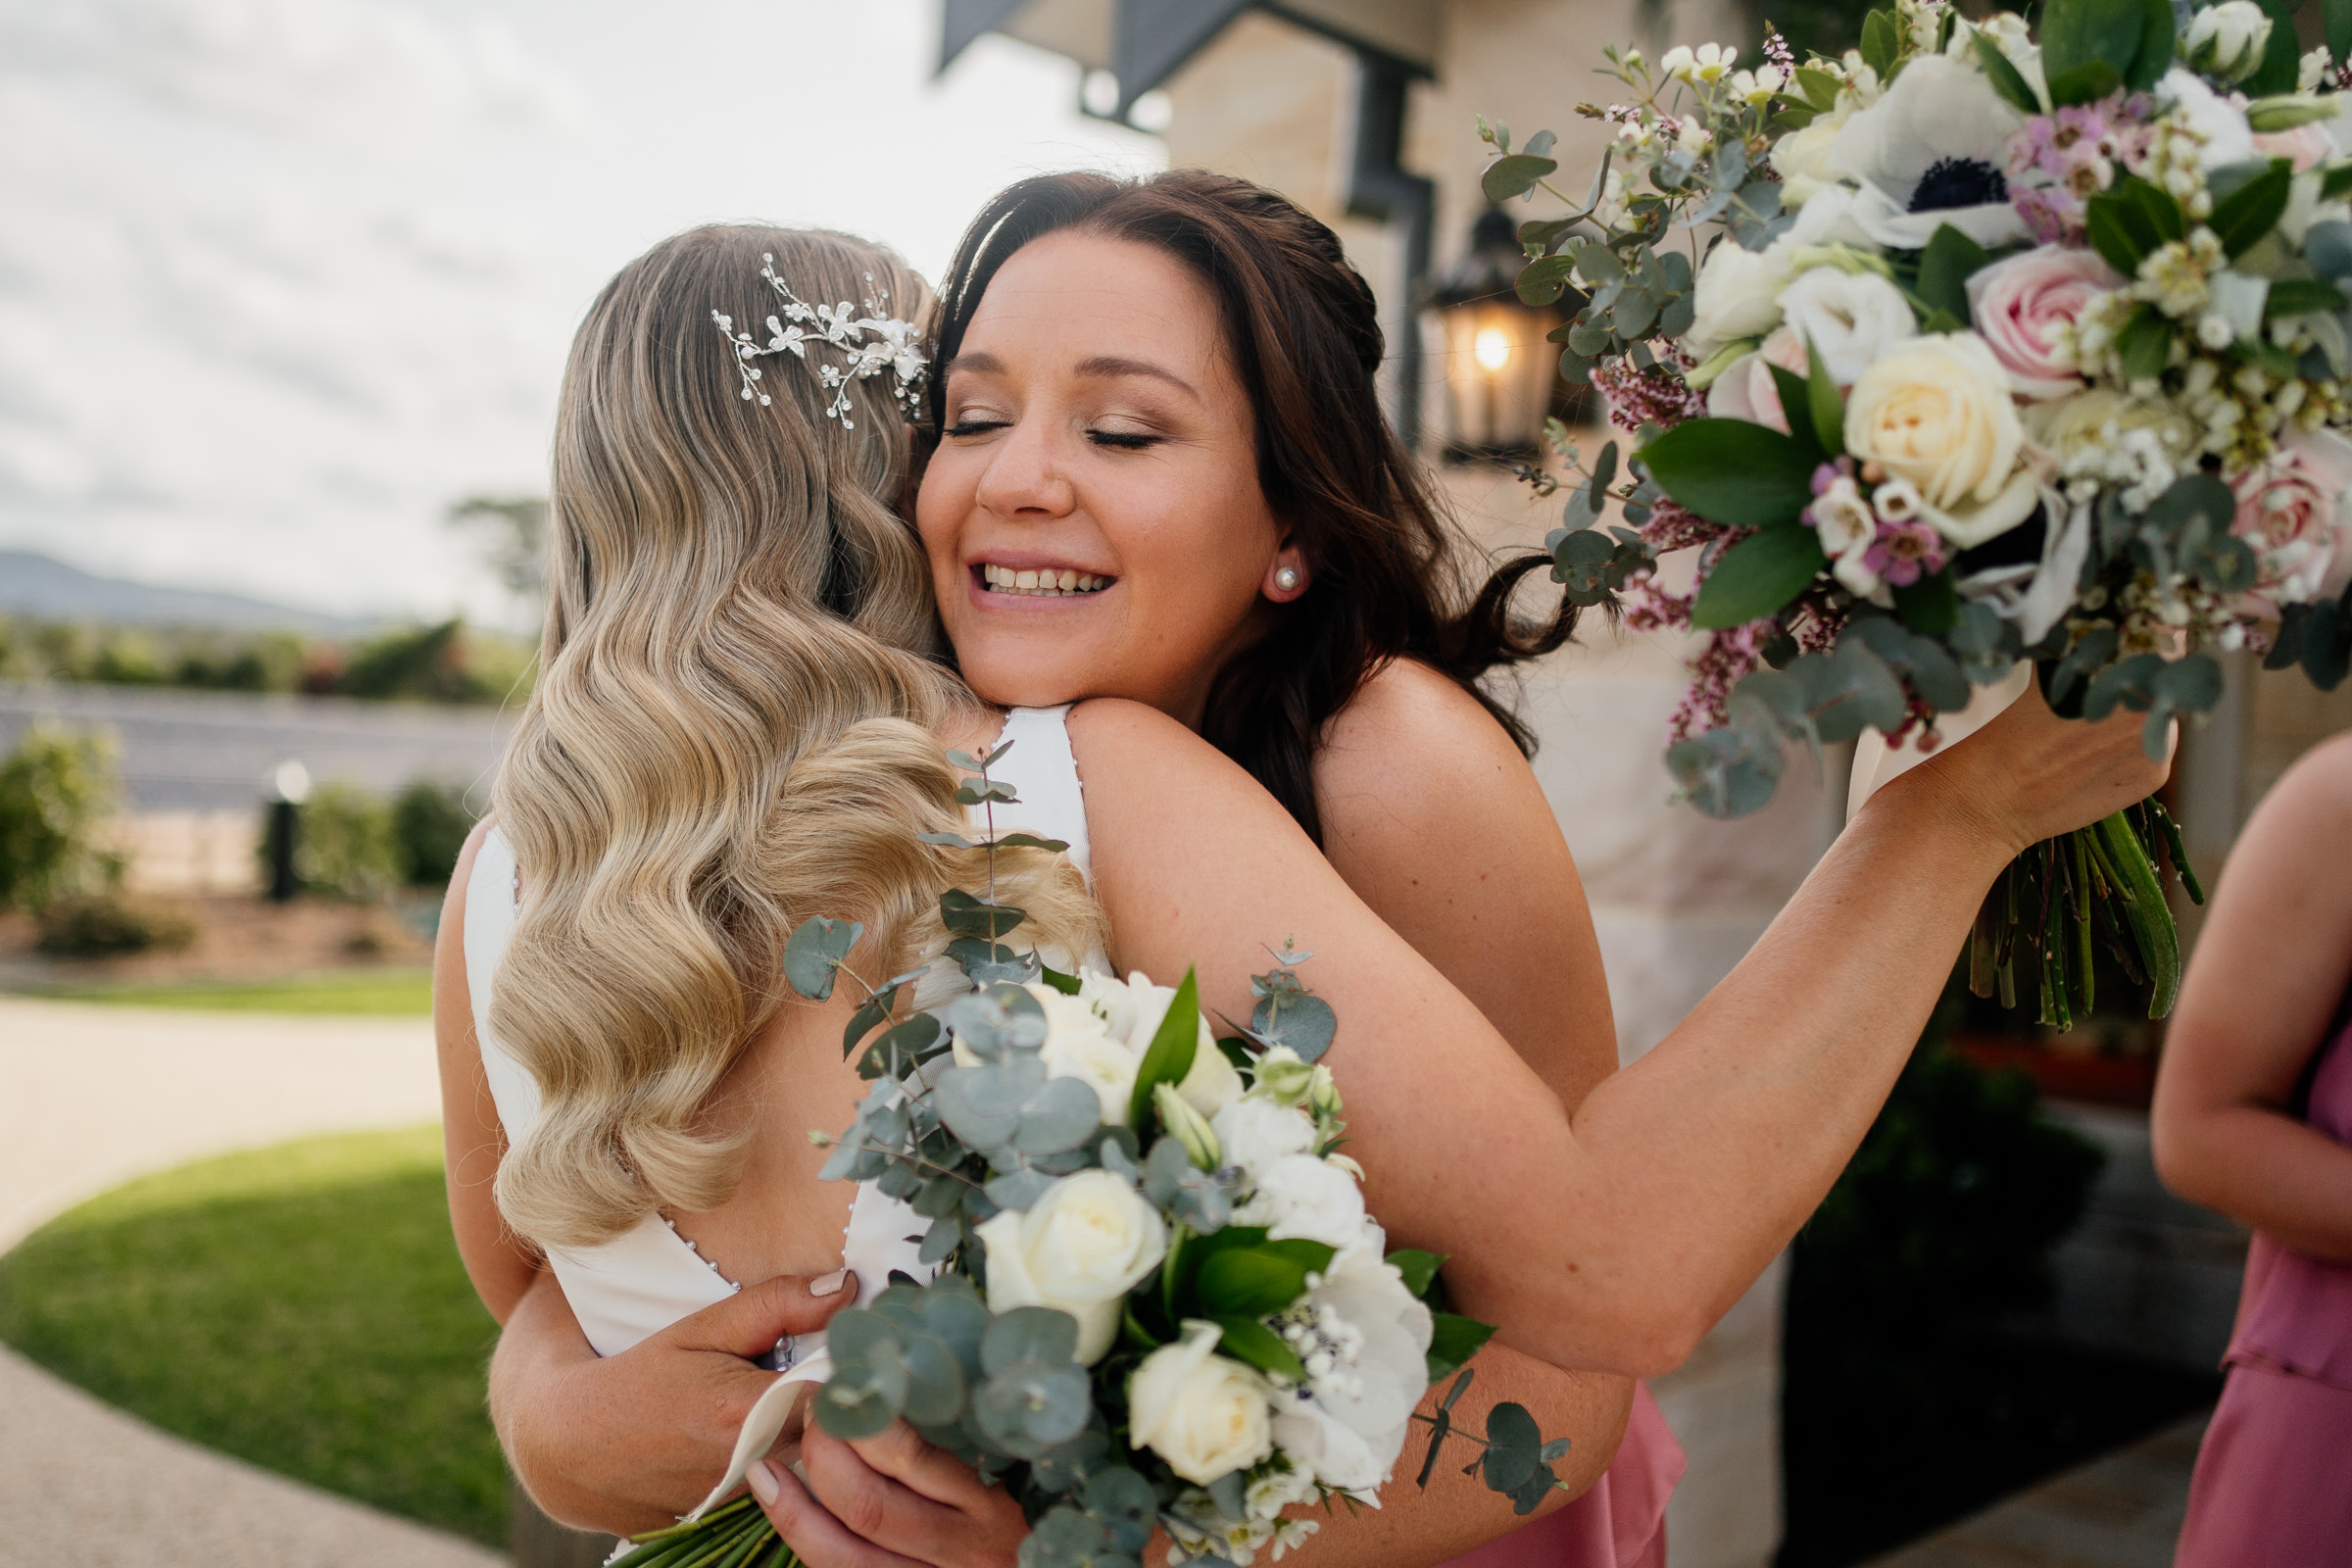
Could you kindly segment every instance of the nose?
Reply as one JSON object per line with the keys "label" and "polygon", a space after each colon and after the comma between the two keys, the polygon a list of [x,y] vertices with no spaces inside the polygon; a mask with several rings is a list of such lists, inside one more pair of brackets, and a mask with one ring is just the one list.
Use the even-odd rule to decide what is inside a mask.
{"label": "nose", "polygon": [[1006,519],[1041,521],[1066,516],[1075,507],[1074,488],[1063,469],[1056,444],[1044,420],[1021,419],[996,443],[976,490],[975,499],[984,510]]}

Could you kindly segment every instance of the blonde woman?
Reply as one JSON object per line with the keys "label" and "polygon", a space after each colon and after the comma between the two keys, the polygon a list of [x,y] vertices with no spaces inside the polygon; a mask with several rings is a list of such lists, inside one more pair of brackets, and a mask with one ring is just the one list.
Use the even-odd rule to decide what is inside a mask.
{"label": "blonde woman", "polygon": [[[814,1183],[806,1131],[842,1126],[863,1086],[838,1060],[849,987],[824,1004],[780,1004],[781,932],[809,911],[863,918],[870,934],[852,963],[870,979],[938,939],[925,911],[957,870],[906,842],[952,809],[935,747],[985,738],[994,726],[914,656],[930,626],[911,538],[875,522],[904,484],[905,437],[885,379],[818,382],[806,361],[769,360],[762,402],[745,402],[707,313],[761,317],[760,253],[808,299],[859,298],[864,271],[903,304],[916,287],[886,256],[823,236],[705,229],[660,247],[616,278],[584,325],[564,386],[554,495],[558,592],[541,686],[499,792],[501,836],[468,852],[445,921],[438,1007],[448,1087],[452,1206],[474,1279],[503,1322],[550,1258],[573,1312],[618,1374],[566,1409],[567,1421],[725,1429],[737,1397],[637,1351],[691,1349],[676,1323],[709,1304],[695,1336],[740,1352],[750,1318],[812,1327],[822,1304],[790,1288],[728,1319],[728,1281],[829,1274],[859,1240],[852,1196]],[[1574,1445],[1568,1464],[1580,1485],[1607,1463],[1625,1396],[1594,1401],[1540,1363],[1643,1375],[1675,1364],[1786,1241],[1849,1154],[1908,1051],[1985,886],[2019,849],[2143,796],[2155,780],[2129,723],[2078,730],[2031,702],[1875,798],[1742,968],[1666,1043],[1568,1113],[1479,1013],[1358,903],[1282,807],[1172,718],[1124,702],[1020,716],[1021,787],[1065,803],[1036,827],[1085,847],[1118,966],[1169,976],[1198,961],[1206,1005],[1239,1014],[1265,942],[1311,932],[1318,989],[1346,1020],[1334,1056],[1372,1202],[1397,1243],[1446,1251],[1456,1300],[1503,1328],[1472,1398],[1517,1397]],[[856,1454],[811,1436],[805,1482],[771,1464],[754,1469],[753,1490],[811,1565],[1009,1562],[1020,1525],[1001,1498],[902,1441]],[[1514,1525],[1472,1483],[1444,1478],[1426,1494],[1394,1486],[1380,1514],[1330,1522],[1307,1551],[1321,1561],[1439,1563]],[[517,1466],[564,1518],[610,1528],[643,1527],[677,1509],[678,1473],[634,1485],[627,1443],[599,1457],[593,1486]],[[1018,869],[1045,937],[1079,953],[1089,933],[1066,871],[1031,864]],[[660,1256],[659,1305],[624,1299]]]}

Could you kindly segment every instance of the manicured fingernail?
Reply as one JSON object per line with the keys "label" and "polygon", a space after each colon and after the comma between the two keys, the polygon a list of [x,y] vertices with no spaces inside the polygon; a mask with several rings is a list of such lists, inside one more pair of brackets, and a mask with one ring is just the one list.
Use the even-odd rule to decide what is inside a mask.
{"label": "manicured fingernail", "polygon": [[765,1460],[750,1466],[746,1477],[751,1491],[758,1502],[764,1507],[773,1504],[779,1493],[779,1486],[774,1470]]}
{"label": "manicured fingernail", "polygon": [[811,1280],[808,1287],[809,1294],[815,1298],[826,1298],[838,1293],[843,1289],[849,1278],[849,1270],[844,1268]]}

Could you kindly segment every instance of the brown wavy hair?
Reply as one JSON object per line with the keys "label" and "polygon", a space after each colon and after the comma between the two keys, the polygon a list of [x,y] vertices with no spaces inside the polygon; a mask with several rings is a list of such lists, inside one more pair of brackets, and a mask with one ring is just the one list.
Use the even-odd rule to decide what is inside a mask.
{"label": "brown wavy hair", "polygon": [[[1310,570],[1308,591],[1274,612],[1272,632],[1232,657],[1211,685],[1202,735],[1258,779],[1320,844],[1310,762],[1328,723],[1381,667],[1399,657],[1423,661],[1469,691],[1531,756],[1534,737],[1510,707],[1481,686],[1482,676],[1557,650],[1573,633],[1577,611],[1564,597],[1548,619],[1529,624],[1512,615],[1513,591],[1550,557],[1528,553],[1492,566],[1440,507],[1424,470],[1392,432],[1374,385],[1386,350],[1375,298],[1331,229],[1280,195],[1244,179],[1188,169],[1128,180],[1086,172],[1046,174],[1018,181],[995,197],[968,227],[942,287],[935,335],[940,366],[954,360],[990,282],[1010,255],[1042,236],[1068,229],[1158,247],[1192,270],[1219,303],[1226,341],[1253,413],[1258,482],[1273,512],[1291,531]],[[944,420],[944,375],[930,386],[932,425]]]}

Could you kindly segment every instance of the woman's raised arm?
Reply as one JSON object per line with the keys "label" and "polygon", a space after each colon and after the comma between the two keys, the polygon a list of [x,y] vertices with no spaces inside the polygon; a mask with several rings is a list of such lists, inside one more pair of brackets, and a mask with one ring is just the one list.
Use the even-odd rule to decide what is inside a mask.
{"label": "woman's raised arm", "polygon": [[1358,902],[1290,818],[1235,765],[1164,715],[1133,704],[1096,701],[1074,710],[1070,728],[1086,786],[1096,883],[1114,931],[1119,965],[1170,976],[1197,962],[1204,1006],[1247,1019],[1247,979],[1287,937],[1318,955],[1303,978],[1338,1009],[1342,1032],[1329,1059],[1346,1098],[1351,1150],[1365,1164],[1367,1201],[1397,1243],[1451,1253],[1446,1279],[1463,1309],[1501,1326],[1503,1341],[1560,1366],[1652,1375],[1674,1367],[1791,1236],[1851,1154],[1922,1028],[1983,896],[2003,864],[2034,842],[2100,818],[2151,792],[2165,772],[2138,752],[2137,720],[2060,721],[2031,693],[1993,725],[1910,773],[1870,802],[1745,960],[1667,1041],[1569,1112],[1468,1002]]}

